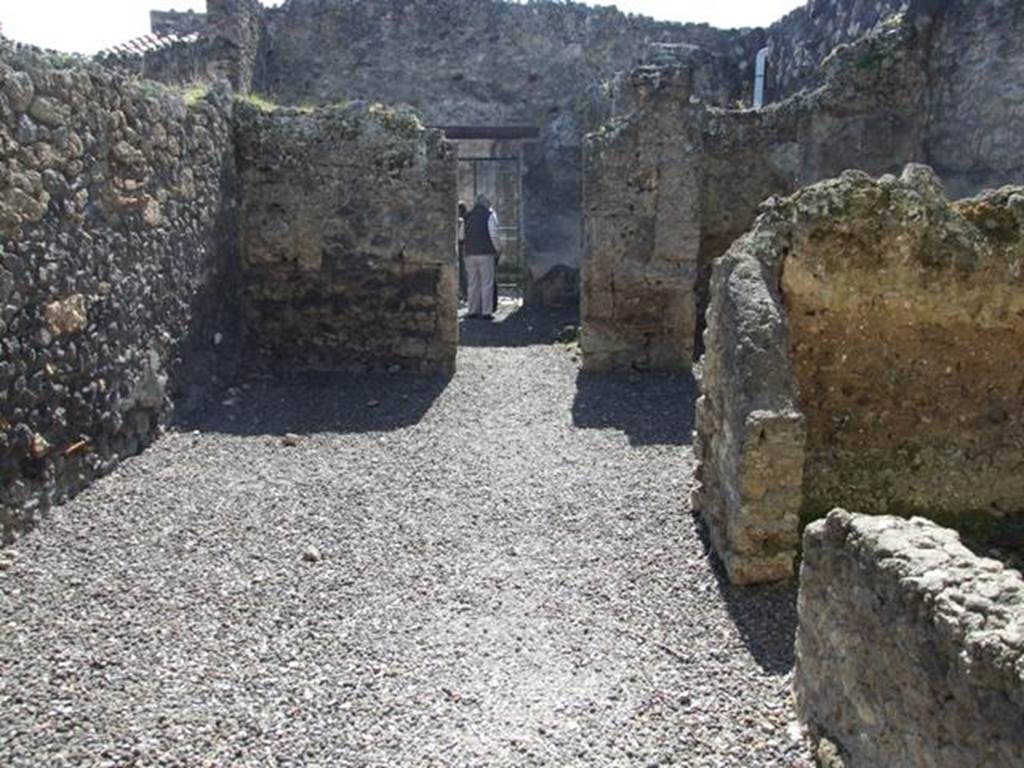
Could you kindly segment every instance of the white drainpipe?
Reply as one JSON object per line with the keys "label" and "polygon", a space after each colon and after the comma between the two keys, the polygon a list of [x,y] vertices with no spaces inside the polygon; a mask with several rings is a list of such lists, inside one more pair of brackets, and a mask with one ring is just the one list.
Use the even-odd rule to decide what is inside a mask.
{"label": "white drainpipe", "polygon": [[753,105],[755,109],[760,109],[764,103],[764,99],[766,68],[767,58],[771,48],[766,46],[758,51],[756,56],[755,75],[754,96]]}

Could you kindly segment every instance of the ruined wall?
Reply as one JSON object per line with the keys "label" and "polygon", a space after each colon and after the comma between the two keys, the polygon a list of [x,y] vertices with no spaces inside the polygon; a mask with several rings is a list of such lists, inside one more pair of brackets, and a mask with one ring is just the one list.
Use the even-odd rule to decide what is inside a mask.
{"label": "ruined wall", "polygon": [[1024,3],[1001,0],[962,0],[941,4],[917,0],[912,10],[918,10],[914,23],[920,27],[929,50],[927,116],[924,138],[926,162],[936,169],[953,198],[972,195],[983,189],[1009,183],[1024,183],[1024,55]]}
{"label": "ruined wall", "polygon": [[151,80],[173,86],[190,86],[211,81],[217,76],[211,65],[212,56],[208,39],[177,41],[143,53],[110,52],[97,56],[98,63],[122,76]]}
{"label": "ruined wall", "polygon": [[[615,174],[620,197],[640,202],[627,177],[644,156],[650,178],[697,171],[699,201],[680,198],[664,209],[671,218],[676,207],[691,214],[696,205],[700,236],[699,253],[680,258],[697,261],[696,283],[675,280],[677,290],[696,292],[697,337],[688,346],[676,344],[681,356],[673,367],[687,367],[686,350],[700,352],[712,262],[750,226],[762,201],[854,167],[872,174],[896,172],[906,163],[932,160],[954,194],[976,193],[985,185],[1024,183],[1024,135],[1018,130],[1024,110],[1024,7],[993,0],[931,4],[914,2],[905,14],[889,17],[856,40],[835,48],[815,73],[816,86],[760,110],[732,110],[696,103],[699,93],[669,85],[682,79],[695,84],[708,67],[698,57],[660,67],[643,67],[609,85],[612,120],[586,144],[588,174]],[[595,206],[585,199],[584,305],[587,291],[623,293],[622,300],[643,304],[646,292],[614,287],[607,263],[619,271],[643,271],[651,258],[650,248],[631,234],[640,226],[654,231],[675,222],[642,221],[640,217],[606,216],[604,203],[598,198]],[[583,353],[601,366],[607,348],[633,337],[634,348],[619,350],[625,363],[644,358],[648,332],[639,321],[635,332],[619,323],[614,333],[603,333],[603,314],[591,320],[592,333],[584,333]],[[612,181],[585,179],[585,194],[616,186]],[[680,306],[691,301],[687,295],[666,299],[654,291],[650,301]],[[667,148],[656,155],[643,148],[653,145]],[[867,5],[842,5],[852,13]]]}
{"label": "ruined wall", "polygon": [[226,103],[214,96],[189,105],[155,85],[128,82],[100,68],[56,69],[42,56],[0,47],[0,408],[0,520],[5,538],[28,525],[38,513],[149,442],[170,415],[172,399],[193,408],[231,362],[235,323],[231,285],[236,222],[233,210],[233,163]]}
{"label": "ruined wall", "polygon": [[356,98],[412,104],[431,125],[533,125],[541,128],[541,140],[526,148],[524,181],[527,248],[534,279],[561,265],[579,269],[581,249],[581,146],[592,95],[590,87],[641,61],[649,42],[692,43],[706,48],[712,64],[700,87],[707,87],[706,98],[748,99],[754,52],[764,38],[760,32],[725,32],[702,25],[681,25],[624,15],[613,8],[556,2],[509,3],[498,0],[386,0],[295,0],[267,13],[269,43],[265,77],[257,86],[275,101],[288,104],[327,103]]}
{"label": "ruined wall", "polygon": [[454,151],[437,132],[424,129],[413,112],[360,104],[314,110],[282,109],[267,112],[241,101],[235,111],[241,183],[242,253],[242,313],[246,347],[256,362],[305,368],[344,368],[356,370],[400,365],[417,371],[453,371],[457,342],[455,241],[456,183]]}
{"label": "ruined wall", "polygon": [[1009,187],[949,206],[936,176],[925,166],[908,166],[901,178],[889,176],[876,180],[856,171],[813,186],[769,207],[752,229],[715,263],[697,422],[699,467],[694,507],[702,511],[734,581],[755,581],[786,577],[795,554],[798,516],[815,516],[838,504],[872,512],[918,513],[968,521],[978,515],[1024,515],[1024,360],[1024,188]]}
{"label": "ruined wall", "polygon": [[376,99],[417,106],[428,123],[486,125],[516,124],[545,125],[572,111],[574,101],[587,84],[599,82],[638,63],[648,42],[688,42],[734,61],[729,91],[745,92],[751,44],[744,35],[700,25],[685,25],[626,15],[613,8],[543,1],[523,4],[492,0],[293,0],[279,9],[267,9],[267,21],[272,43],[263,90],[280,103],[327,103],[346,98]]}
{"label": "ruined wall", "polygon": [[264,10],[259,0],[207,0],[207,15],[208,30],[206,34],[211,50],[211,66],[216,74],[226,78],[239,93],[248,94],[262,77],[266,50]]}
{"label": "ruined wall", "polygon": [[787,304],[791,354],[807,424],[804,511],[819,515],[838,503],[866,512],[965,513],[1011,513],[1024,511],[1024,290],[1024,194],[1017,187],[948,206],[938,184],[925,169],[904,174],[904,183],[854,178],[798,200],[796,206],[827,205],[834,221],[805,217],[786,263],[782,284]]}
{"label": "ruined wall", "polygon": [[637,71],[632,84],[640,104],[657,94],[673,104],[674,109],[636,112],[632,119],[609,126],[607,130],[590,136],[586,152],[584,237],[587,260],[582,274],[583,364],[588,371],[613,368],[666,369],[689,367],[696,322],[696,282],[700,236],[700,218],[699,111],[691,102],[693,69],[653,69]]}
{"label": "ruined wall", "polygon": [[[916,32],[906,26],[880,29],[833,57],[822,87],[758,111],[707,107],[692,88],[703,72],[698,63],[641,68],[619,82],[617,99],[636,110],[591,135],[586,146],[585,213],[585,260],[583,272],[583,353],[585,366],[687,368],[700,344],[712,262],[750,226],[762,201],[774,194],[788,194],[799,186],[857,166],[878,173],[896,170],[922,154],[917,119],[924,80],[920,57],[912,44]],[[648,308],[635,317],[606,308]],[[667,252],[681,268],[663,269]],[[619,279],[620,275],[646,275],[646,279]],[[671,181],[683,177],[689,180],[682,186]],[[857,64],[869,57],[872,67]]]}
{"label": "ruined wall", "polygon": [[884,20],[908,9],[911,0],[809,0],[806,4],[796,9],[768,28],[765,45],[770,46],[765,94],[766,102],[782,100],[801,88],[819,86],[822,76],[822,64],[837,46],[854,42]]}
{"label": "ruined wall", "polygon": [[142,39],[99,54],[95,59],[102,65],[122,75],[139,77],[173,85],[209,84],[219,79],[226,79],[238,93],[248,94],[262,74],[266,51],[266,44],[263,8],[258,0],[207,0],[207,14],[164,12],[151,12],[151,29],[155,35],[174,35],[185,38],[178,41]]}
{"label": "ruined wall", "polygon": [[978,558],[960,543],[956,533],[926,521],[854,515],[838,509],[805,531],[800,581],[794,686],[799,714],[816,738],[832,741],[847,768],[873,768],[877,766],[1016,766],[1024,764],[1024,742],[1019,725],[1024,717],[1021,628],[1024,624],[1024,582],[1019,573],[991,560]]}

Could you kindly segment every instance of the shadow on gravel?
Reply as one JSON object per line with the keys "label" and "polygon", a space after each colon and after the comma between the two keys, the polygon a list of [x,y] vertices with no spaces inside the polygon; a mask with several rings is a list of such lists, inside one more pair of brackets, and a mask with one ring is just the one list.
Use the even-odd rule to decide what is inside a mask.
{"label": "shadow on gravel", "polygon": [[558,342],[569,342],[574,340],[578,323],[578,312],[575,308],[567,309],[537,309],[522,307],[509,309],[502,307],[493,321],[460,318],[460,346],[473,347],[516,347],[552,344]]}
{"label": "shadow on gravel", "polygon": [[755,586],[735,586],[730,583],[723,564],[714,552],[706,525],[698,512],[693,512],[693,523],[700,538],[705,555],[709,560],[719,591],[746,646],[757,663],[765,671],[772,674],[788,674],[795,664],[795,638],[797,623],[797,587],[795,583]]}
{"label": "shadow on gravel", "polygon": [[573,422],[576,427],[586,429],[617,429],[626,433],[632,445],[691,445],[694,425],[695,405],[698,394],[696,381],[691,374],[631,373],[592,373],[580,372],[577,377],[576,392],[572,409]]}
{"label": "shadow on gravel", "polygon": [[400,373],[281,372],[244,377],[236,385],[193,417],[179,420],[177,428],[247,436],[324,433],[352,433],[401,429],[419,422],[448,385],[449,377]]}

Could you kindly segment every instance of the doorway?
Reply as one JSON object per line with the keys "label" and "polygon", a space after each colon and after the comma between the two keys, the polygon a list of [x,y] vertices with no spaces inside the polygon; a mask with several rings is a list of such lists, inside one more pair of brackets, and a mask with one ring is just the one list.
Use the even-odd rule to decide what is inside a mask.
{"label": "doorway", "polygon": [[500,296],[520,302],[523,296],[525,272],[525,257],[523,245],[522,218],[522,160],[520,155],[510,156],[472,155],[464,156],[460,154],[458,161],[457,183],[458,195],[471,208],[479,194],[487,195],[498,218],[500,242],[498,246],[502,253],[496,274],[496,287]]}

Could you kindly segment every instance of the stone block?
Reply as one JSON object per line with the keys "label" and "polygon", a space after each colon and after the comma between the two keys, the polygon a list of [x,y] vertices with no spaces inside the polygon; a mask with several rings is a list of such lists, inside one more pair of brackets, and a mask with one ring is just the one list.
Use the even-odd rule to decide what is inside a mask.
{"label": "stone block", "polygon": [[1024,737],[1019,726],[1024,718],[1024,582],[1019,572],[977,556],[961,544],[956,533],[925,520],[851,514],[839,508],[805,530],[800,581],[794,686],[799,716],[815,739],[831,741],[846,768],[874,768],[878,766],[987,766],[1003,768],[1024,764]]}
{"label": "stone block", "polygon": [[43,313],[49,329],[53,334],[58,336],[81,332],[85,329],[88,323],[87,301],[82,294],[74,294],[63,299],[51,302],[44,306]]}

